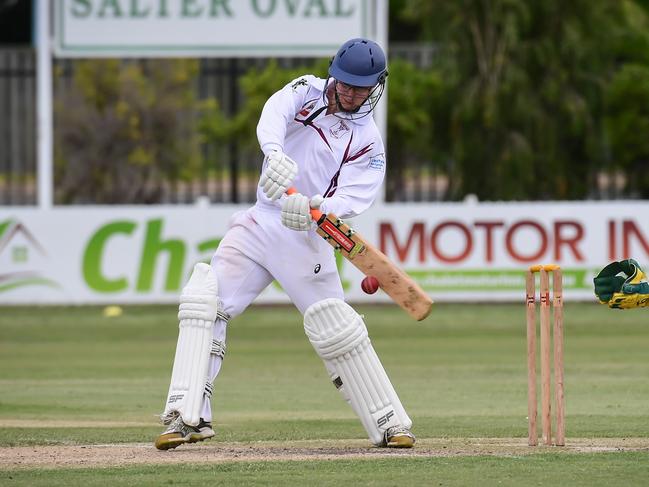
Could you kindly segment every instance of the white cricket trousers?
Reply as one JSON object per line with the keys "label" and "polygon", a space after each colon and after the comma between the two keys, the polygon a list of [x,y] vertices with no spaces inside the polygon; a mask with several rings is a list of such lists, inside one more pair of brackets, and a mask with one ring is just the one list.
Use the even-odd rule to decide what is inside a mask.
{"label": "white cricket trousers", "polygon": [[[254,207],[233,215],[229,228],[212,258],[211,265],[217,278],[219,298],[225,312],[234,317],[242,313],[249,305],[273,280],[277,280],[302,315],[309,306],[318,301],[329,298],[345,299],[337,268],[333,248],[313,231],[303,232],[294,231],[281,224],[279,212]],[[226,338],[226,323],[218,318],[213,328],[213,338],[225,344]],[[209,376],[212,383],[220,371],[222,361],[221,357],[210,355]],[[204,398],[202,416],[208,423],[212,417],[210,399]]]}
{"label": "white cricket trousers", "polygon": [[246,308],[275,278],[302,314],[313,303],[328,298],[344,299],[342,285],[337,271],[333,248],[313,231],[303,232],[292,230],[281,224],[279,212],[265,210],[255,207],[233,215],[230,227],[212,258],[211,264],[218,281],[219,297],[223,303],[225,312],[233,317],[242,313]]}

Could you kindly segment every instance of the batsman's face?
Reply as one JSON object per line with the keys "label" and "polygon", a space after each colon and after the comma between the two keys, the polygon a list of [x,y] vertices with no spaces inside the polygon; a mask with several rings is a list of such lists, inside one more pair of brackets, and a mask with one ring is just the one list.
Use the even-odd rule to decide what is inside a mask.
{"label": "batsman's face", "polygon": [[374,87],[361,87],[350,85],[340,81],[336,81],[335,86],[336,93],[337,93],[339,102],[344,111],[351,112],[359,108],[366,100],[373,88]]}

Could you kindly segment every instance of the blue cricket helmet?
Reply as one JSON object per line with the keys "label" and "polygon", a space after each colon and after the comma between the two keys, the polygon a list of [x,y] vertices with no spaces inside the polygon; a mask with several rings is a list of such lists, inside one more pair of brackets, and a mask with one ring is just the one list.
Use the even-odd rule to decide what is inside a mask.
{"label": "blue cricket helmet", "polygon": [[363,38],[354,38],[344,43],[333,58],[330,64],[329,71],[329,75],[337,80],[350,85],[362,87],[371,87],[379,84],[383,84],[388,74],[386,58],[384,51],[377,43],[371,40]]}

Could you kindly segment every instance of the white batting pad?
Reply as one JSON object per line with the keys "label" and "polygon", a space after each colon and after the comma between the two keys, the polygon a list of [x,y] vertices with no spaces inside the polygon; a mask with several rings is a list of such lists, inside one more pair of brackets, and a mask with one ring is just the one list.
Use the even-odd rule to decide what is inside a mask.
{"label": "white batting pad", "polygon": [[304,317],[305,332],[316,351],[325,363],[334,383],[359,417],[372,443],[379,445],[383,442],[385,430],[393,426],[412,427],[412,422],[406,413],[371,343],[362,317],[343,301],[338,299],[326,299],[311,305],[306,311]]}
{"label": "white batting pad", "polygon": [[179,333],[170,386],[163,418],[169,418],[176,413],[180,413],[184,423],[195,426],[199,423],[202,404],[208,378],[208,364],[212,346],[212,326],[217,316],[218,306],[218,287],[216,278],[209,265],[204,263],[197,263],[193,272],[181,295],[178,317],[179,321]]}

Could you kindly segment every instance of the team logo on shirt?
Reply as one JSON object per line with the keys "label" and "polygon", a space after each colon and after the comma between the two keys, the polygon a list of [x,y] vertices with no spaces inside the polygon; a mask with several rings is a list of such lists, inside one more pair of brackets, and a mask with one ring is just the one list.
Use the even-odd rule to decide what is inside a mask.
{"label": "team logo on shirt", "polygon": [[371,169],[380,171],[384,171],[385,169],[385,157],[383,153],[381,154],[375,155],[371,157],[370,158],[368,167]]}
{"label": "team logo on shirt", "polygon": [[330,128],[329,130],[332,136],[337,139],[343,136],[344,134],[350,130],[349,126],[342,120],[340,120],[340,121]]}

